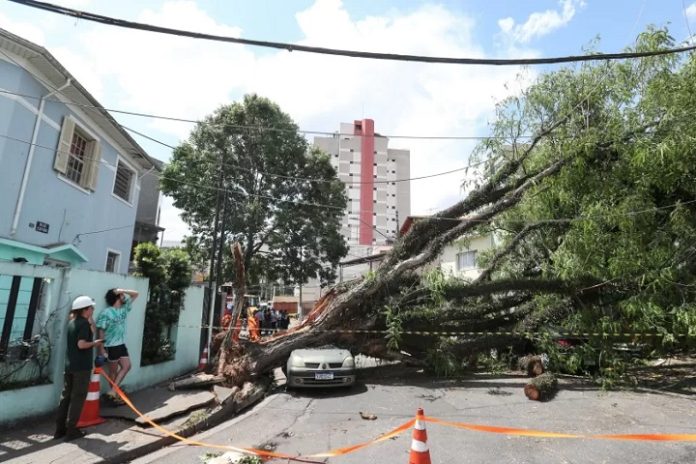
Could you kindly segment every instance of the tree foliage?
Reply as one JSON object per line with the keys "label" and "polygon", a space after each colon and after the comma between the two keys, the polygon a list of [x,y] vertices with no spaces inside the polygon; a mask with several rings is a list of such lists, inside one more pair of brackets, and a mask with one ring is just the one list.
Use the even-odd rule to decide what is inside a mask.
{"label": "tree foliage", "polygon": [[178,322],[180,311],[182,310],[186,289],[190,284],[192,271],[189,258],[185,251],[178,249],[172,249],[162,250],[152,243],[141,243],[135,248],[134,259],[136,266],[135,275],[149,278],[149,292],[146,307],[143,336],[142,359],[142,364],[150,364],[170,359],[174,354],[174,348],[167,329]]}
{"label": "tree foliage", "polygon": [[[518,171],[508,179],[520,179],[560,162],[563,168],[530,187],[517,203],[471,231],[494,231],[501,245],[482,260],[484,274],[472,283],[450,279],[445,288],[446,304],[432,309],[441,292],[431,291],[416,307],[407,309],[411,322],[426,326],[441,317],[451,329],[536,331],[530,339],[552,355],[552,360],[576,372],[597,366],[602,373],[614,374],[626,366],[623,348],[629,346],[646,354],[692,347],[696,328],[696,148],[696,127],[691,116],[696,108],[696,59],[668,56],[629,61],[584,65],[545,74],[520,97],[508,99],[499,106],[494,132],[497,137],[479,146],[479,158],[489,158],[485,174],[471,194],[475,196],[492,180],[505,175],[506,167],[521,160]],[[506,336],[461,340],[448,351],[454,356],[488,347],[504,348],[517,342]],[[650,30],[640,36],[635,47],[639,51],[671,47],[673,43],[666,30]],[[593,333],[571,352],[558,349],[554,332]],[[520,135],[543,133],[549,127],[554,128],[530,143]],[[637,336],[614,336],[627,333],[645,334]]]}
{"label": "tree foliage", "polygon": [[[418,221],[395,245],[373,277],[337,288],[302,329],[261,346],[247,345],[245,359],[250,370],[260,371],[284,361],[292,348],[339,340],[357,350],[387,356],[397,347],[425,360],[442,373],[451,374],[478,353],[516,351],[522,353],[536,346],[549,352],[552,363],[564,363],[578,371],[591,364],[605,375],[612,375],[626,366],[618,347],[658,352],[692,349],[696,334],[696,123],[696,56],[667,55],[619,62],[588,63],[543,74],[519,96],[503,101],[498,107],[492,137],[479,146],[475,155],[487,163],[465,199],[430,217]],[[421,273],[422,267],[435,259],[447,244],[490,231],[498,236],[499,246],[481,261],[484,271],[480,277],[469,281],[434,272]],[[650,29],[639,36],[635,46],[638,51],[671,48],[674,42],[666,30]],[[589,333],[575,350],[561,351],[553,334],[559,331]],[[330,329],[384,329],[389,337],[349,334],[338,335]],[[430,331],[471,332],[458,336],[439,337]],[[644,333],[637,337],[625,333]]]}
{"label": "tree foliage", "polygon": [[[281,280],[300,284],[318,275],[326,282],[335,278],[335,265],[348,252],[339,228],[346,202],[343,184],[339,181],[327,155],[309,146],[290,117],[269,100],[255,95],[247,95],[242,102],[221,107],[195,127],[188,140],[175,149],[171,163],[166,167],[162,181],[163,193],[174,197],[174,205],[183,211],[182,217],[191,227],[193,233],[188,245],[203,250],[210,250],[214,226],[215,205],[220,200],[225,255],[229,257],[229,244],[238,240],[243,246],[246,268],[253,282]],[[202,261],[210,256],[204,251],[197,257]]]}

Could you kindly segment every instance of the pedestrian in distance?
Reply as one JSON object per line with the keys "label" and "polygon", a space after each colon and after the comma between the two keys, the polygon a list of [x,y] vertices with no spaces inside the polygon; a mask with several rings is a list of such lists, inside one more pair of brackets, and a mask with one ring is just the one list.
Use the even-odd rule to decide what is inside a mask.
{"label": "pedestrian in distance", "polygon": [[94,300],[87,296],[79,296],[73,300],[71,307],[67,329],[67,352],[64,376],[64,384],[58,409],[54,439],[64,438],[72,441],[85,435],[77,426],[88,391],[92,371],[93,359],[93,348],[102,344],[102,339],[93,340],[95,329],[92,317],[94,310]]}
{"label": "pedestrian in distance", "polygon": [[289,327],[290,321],[289,316],[287,312],[287,310],[283,309],[281,310],[280,311],[280,318],[279,325],[280,329],[284,330],[284,331],[288,329]]}
{"label": "pedestrian in distance", "polygon": [[[104,343],[100,351],[102,355],[107,357],[107,371],[109,376],[116,385],[120,386],[131,367],[129,355],[125,342],[127,316],[132,308],[132,303],[139,295],[138,291],[116,288],[108,290],[105,295],[105,299],[108,306],[98,316],[96,325],[99,331],[99,337],[104,339]],[[111,390],[107,393],[107,397],[117,404],[123,404],[123,400],[118,395],[112,385]]]}
{"label": "pedestrian in distance", "polygon": [[247,328],[249,336],[249,340],[253,342],[257,341],[259,338],[259,325],[258,320],[255,316],[253,307],[247,307]]}

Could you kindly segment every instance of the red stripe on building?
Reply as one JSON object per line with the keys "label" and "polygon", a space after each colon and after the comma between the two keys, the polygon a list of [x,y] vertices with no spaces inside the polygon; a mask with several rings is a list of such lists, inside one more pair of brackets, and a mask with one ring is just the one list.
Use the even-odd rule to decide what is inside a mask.
{"label": "red stripe on building", "polygon": [[361,121],[354,121],[354,134],[361,137],[361,180],[360,203],[360,223],[359,244],[364,245],[372,245],[374,233],[374,201],[374,162],[375,158],[374,153],[375,144],[374,135],[374,121],[370,119],[364,119]]}

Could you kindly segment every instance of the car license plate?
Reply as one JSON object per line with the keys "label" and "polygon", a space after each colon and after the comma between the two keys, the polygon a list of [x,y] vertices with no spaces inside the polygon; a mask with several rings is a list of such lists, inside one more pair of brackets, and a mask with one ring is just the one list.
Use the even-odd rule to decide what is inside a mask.
{"label": "car license plate", "polygon": [[315,380],[333,380],[334,378],[334,374],[332,373],[315,373]]}

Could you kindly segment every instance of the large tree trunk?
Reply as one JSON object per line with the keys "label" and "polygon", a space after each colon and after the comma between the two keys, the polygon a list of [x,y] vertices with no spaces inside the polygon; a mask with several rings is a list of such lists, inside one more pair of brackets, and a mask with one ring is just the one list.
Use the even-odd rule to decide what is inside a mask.
{"label": "large tree trunk", "polygon": [[[294,349],[325,344],[329,342],[351,346],[362,352],[369,346],[374,355],[389,356],[383,333],[363,335],[345,331],[357,330],[386,329],[382,309],[394,298],[405,300],[404,294],[417,301],[427,291],[423,289],[412,291],[405,287],[405,282],[411,283],[414,272],[437,257],[448,243],[489,224],[501,213],[517,205],[527,191],[545,179],[558,173],[573,158],[562,154],[548,164],[531,171],[520,168],[540,141],[560,125],[561,121],[542,130],[514,157],[501,165],[497,172],[460,202],[430,217],[417,221],[409,232],[397,242],[373,277],[339,285],[327,293],[300,326],[284,334],[263,339],[257,343],[242,342],[225,346],[226,353],[218,371],[227,375],[229,383],[238,385],[248,378],[283,364]],[[544,322],[531,312],[506,319],[502,307],[496,309],[496,301],[502,305],[517,298],[522,302],[533,294],[546,293],[558,295],[573,302],[602,291],[603,287],[590,278],[568,281],[558,279],[526,278],[490,279],[495,266],[507,251],[503,249],[481,278],[472,283],[445,287],[440,297],[459,303],[465,312],[468,305],[480,303],[495,296],[492,306],[480,309],[498,321],[478,321],[479,327],[505,327],[526,331],[533,330]],[[509,346],[524,340],[524,334],[513,333],[460,338],[457,353],[462,356],[488,349]],[[544,227],[558,228],[558,223],[537,223],[520,232],[520,237]],[[442,319],[435,319],[432,323],[435,329],[443,328]],[[567,308],[552,308],[560,314]]]}

